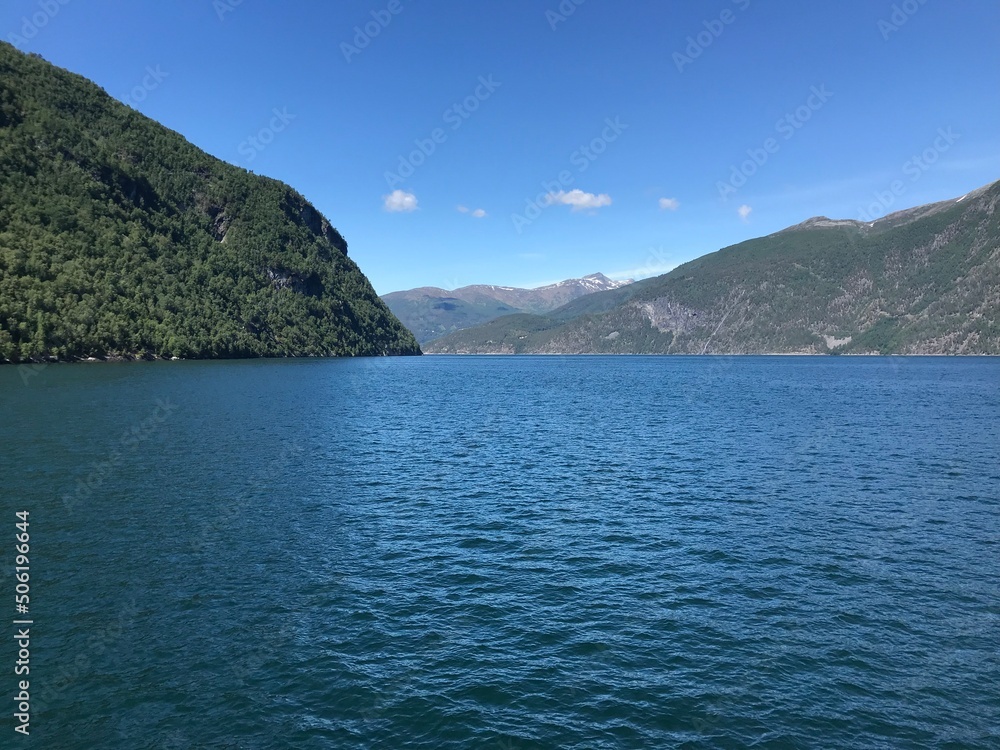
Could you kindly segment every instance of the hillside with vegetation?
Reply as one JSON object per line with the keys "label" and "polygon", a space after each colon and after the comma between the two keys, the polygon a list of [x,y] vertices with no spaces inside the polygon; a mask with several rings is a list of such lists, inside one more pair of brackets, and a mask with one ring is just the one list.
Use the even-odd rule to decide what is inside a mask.
{"label": "hillside with vegetation", "polygon": [[417,354],[417,341],[388,310],[348,254],[345,239],[309,202],[287,185],[212,158],[175,133],[113,99],[91,82],[0,42],[0,361],[124,357],[200,358]]}
{"label": "hillside with vegetation", "polygon": [[449,291],[435,287],[425,287],[386,294],[382,298],[393,312],[415,335],[421,345],[452,332],[483,324],[503,316],[521,313],[546,314],[580,297],[602,291],[619,288],[633,282],[612,280],[603,274],[597,273],[576,279],[571,279],[531,289],[490,285],[471,285]]}
{"label": "hillside with vegetation", "polygon": [[754,353],[861,354],[1000,354],[1000,182],[957,199],[899,212],[872,223],[817,217],[773,235],[744,242],[686,263],[666,275],[581,298],[545,315],[513,315],[438,339],[425,347],[428,353],[608,353],[749,354]]}

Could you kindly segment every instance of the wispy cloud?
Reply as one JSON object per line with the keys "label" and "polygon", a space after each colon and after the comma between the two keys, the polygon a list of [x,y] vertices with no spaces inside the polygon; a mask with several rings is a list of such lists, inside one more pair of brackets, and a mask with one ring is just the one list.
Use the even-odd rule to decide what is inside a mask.
{"label": "wispy cloud", "polygon": [[457,208],[458,212],[465,214],[469,214],[475,218],[484,218],[488,216],[488,214],[483,208],[478,208],[473,210],[463,205],[459,205]]}
{"label": "wispy cloud", "polygon": [[664,210],[675,211],[679,208],[680,204],[676,198],[659,198],[659,206],[662,212]]}
{"label": "wispy cloud", "polygon": [[383,196],[384,202],[384,209],[389,212],[411,212],[417,210],[418,206],[418,201],[415,194],[400,190],[396,190],[391,193]]}
{"label": "wispy cloud", "polygon": [[541,253],[536,253],[526,252],[524,253],[518,253],[517,257],[523,260],[542,260],[546,258],[545,254]]}
{"label": "wispy cloud", "polygon": [[575,212],[600,208],[612,204],[612,198],[607,194],[600,194],[588,193],[578,189],[567,191],[560,191],[547,194],[546,199],[546,205],[566,205],[571,206],[571,210]]}
{"label": "wispy cloud", "polygon": [[516,284],[514,286],[515,288],[524,289],[537,289],[542,287],[553,286],[567,279],[555,279],[542,282],[533,281],[528,283]]}
{"label": "wispy cloud", "polygon": [[989,154],[984,156],[961,159],[941,160],[940,167],[948,170],[957,171],[976,171],[989,168],[994,168],[1000,165],[1000,154]]}
{"label": "wispy cloud", "polygon": [[743,221],[747,221],[749,217],[753,210],[749,205],[743,204],[737,209],[737,213]]}
{"label": "wispy cloud", "polygon": [[631,279],[637,281],[642,279],[660,275],[667,273],[677,267],[680,263],[671,263],[655,262],[634,268],[610,272],[605,275],[614,280],[622,280]]}
{"label": "wispy cloud", "polygon": [[[755,193],[753,197],[755,205],[786,210],[791,208],[820,213],[834,211],[837,206],[854,204],[861,200],[870,198],[872,192],[882,189],[887,183],[898,178],[899,168],[875,169],[864,174],[809,184],[797,183],[789,183],[774,191],[766,193]],[[946,163],[943,159],[940,166],[947,168]]]}

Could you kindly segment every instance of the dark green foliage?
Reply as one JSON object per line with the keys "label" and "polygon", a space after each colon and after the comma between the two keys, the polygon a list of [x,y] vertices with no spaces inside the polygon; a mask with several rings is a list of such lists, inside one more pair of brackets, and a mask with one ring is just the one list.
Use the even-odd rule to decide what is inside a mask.
{"label": "dark green foliage", "polygon": [[178,135],[110,98],[93,83],[0,43],[0,361],[112,356],[221,357],[371,355],[420,353],[414,338],[390,313],[348,254],[345,240],[303,197],[283,183],[251,174],[207,155]]}

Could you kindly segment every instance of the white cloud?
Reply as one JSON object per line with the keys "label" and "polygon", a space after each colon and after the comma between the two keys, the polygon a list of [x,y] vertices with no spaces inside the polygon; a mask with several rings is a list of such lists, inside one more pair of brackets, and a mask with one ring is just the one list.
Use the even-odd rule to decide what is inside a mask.
{"label": "white cloud", "polygon": [[483,218],[487,216],[487,212],[483,209],[479,208],[481,209],[476,209],[472,212],[472,216],[476,218]]}
{"label": "white cloud", "polygon": [[417,210],[418,206],[418,200],[414,194],[398,189],[387,195],[383,196],[384,200],[384,209],[389,212],[411,212]]}
{"label": "white cloud", "polygon": [[679,207],[679,201],[674,198],[659,198],[659,206],[661,210],[665,210],[676,211]]}
{"label": "white cloud", "polygon": [[546,197],[546,205],[556,204],[569,205],[574,212],[589,209],[595,209],[612,204],[612,198],[607,194],[599,194],[587,193],[579,189],[575,189],[568,192],[562,191],[555,193],[549,193]]}
{"label": "white cloud", "polygon": [[469,210],[466,206],[462,205],[458,205],[457,207],[457,211],[464,214],[469,212]]}
{"label": "white cloud", "polygon": [[737,212],[743,221],[746,221],[753,210],[749,205],[743,203],[737,210]]}

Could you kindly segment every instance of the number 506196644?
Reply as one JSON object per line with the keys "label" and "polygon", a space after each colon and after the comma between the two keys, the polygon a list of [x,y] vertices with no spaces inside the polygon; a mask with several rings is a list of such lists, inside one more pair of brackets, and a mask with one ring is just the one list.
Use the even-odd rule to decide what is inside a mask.
{"label": "number 506196644", "polygon": [[15,575],[16,583],[15,604],[18,615],[23,616],[28,614],[28,608],[30,601],[30,572],[29,565],[30,539],[28,529],[29,523],[28,519],[29,511],[19,511],[15,514],[18,520],[15,525],[17,531],[15,535],[16,542]]}

